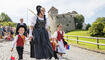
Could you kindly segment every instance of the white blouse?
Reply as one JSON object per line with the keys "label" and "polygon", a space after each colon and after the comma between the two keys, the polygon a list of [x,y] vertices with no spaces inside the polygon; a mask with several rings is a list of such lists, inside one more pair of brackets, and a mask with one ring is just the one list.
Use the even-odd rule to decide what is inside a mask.
{"label": "white blouse", "polygon": [[[30,21],[30,26],[33,26],[37,23],[36,22],[37,17],[39,18],[37,19],[44,20],[44,18],[40,18],[39,16],[33,16]],[[48,28],[48,20],[46,20],[46,26],[44,27]]]}
{"label": "white blouse", "polygon": [[[37,17],[39,18],[37,19],[44,20],[44,18],[40,18],[39,16],[33,16],[30,21],[30,26],[34,26],[36,23],[36,21]],[[46,20],[46,24],[45,27],[47,30],[48,26],[48,20]],[[30,28],[29,35],[30,36],[32,36],[32,30]]]}
{"label": "white blouse", "polygon": [[[56,30],[56,33],[55,31],[53,37],[56,38],[57,38],[58,34]],[[63,37],[65,33],[63,30]],[[62,31],[59,32],[62,34]]]}

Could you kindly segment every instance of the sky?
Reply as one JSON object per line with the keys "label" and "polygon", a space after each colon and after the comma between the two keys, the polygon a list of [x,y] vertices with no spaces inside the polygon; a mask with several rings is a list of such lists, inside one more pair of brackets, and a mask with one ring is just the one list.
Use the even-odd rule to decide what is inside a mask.
{"label": "sky", "polygon": [[14,21],[12,22],[16,22],[18,23],[20,18],[24,18],[24,22],[27,24],[29,24],[29,22],[31,18],[33,15],[29,10],[30,9],[34,11],[36,14],[36,10],[35,10],[37,5],[43,5],[41,6],[45,7],[46,11],[46,15],[48,15],[48,13],[47,13],[49,9],[53,6],[58,9],[59,14],[61,14],[69,12],[76,11],[80,14],[82,14],[85,18],[85,22],[86,24],[89,23],[91,24],[92,23],[97,19],[95,18],[101,17],[105,17],[105,0],[0,0],[0,13],[3,12],[7,14],[8,14],[8,16]]}

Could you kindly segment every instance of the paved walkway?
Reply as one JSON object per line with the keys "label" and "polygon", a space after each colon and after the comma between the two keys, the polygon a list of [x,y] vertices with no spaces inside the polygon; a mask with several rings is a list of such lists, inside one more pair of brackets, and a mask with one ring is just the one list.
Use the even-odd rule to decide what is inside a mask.
{"label": "paved walkway", "polygon": [[[105,55],[103,54],[98,53],[86,50],[73,46],[72,45],[70,50],[67,50],[67,55],[66,53],[63,57],[63,60],[105,60]],[[11,46],[11,41],[3,41],[1,42],[0,43],[0,60],[10,60],[10,57],[12,53],[10,52]],[[30,49],[29,51],[30,47],[29,44],[26,44],[24,48],[24,60],[36,60],[31,58],[30,57],[30,51],[29,53]],[[13,56],[15,56],[16,60],[18,59],[17,56],[16,48],[15,50],[14,48]],[[55,58],[51,59],[54,60],[54,59]]]}

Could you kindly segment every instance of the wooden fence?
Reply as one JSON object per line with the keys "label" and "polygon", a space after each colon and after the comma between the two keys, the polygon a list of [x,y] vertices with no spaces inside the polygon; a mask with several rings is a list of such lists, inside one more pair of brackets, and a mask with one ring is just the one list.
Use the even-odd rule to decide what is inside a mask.
{"label": "wooden fence", "polygon": [[[105,40],[105,38],[92,37],[79,36],[69,35],[65,35],[65,36],[64,40],[65,38],[68,42],[68,40],[72,40],[77,42],[77,44],[80,42],[92,44],[97,45],[98,50],[99,48],[100,44],[101,46],[105,46],[105,44],[99,43],[100,38],[101,40]],[[87,41],[79,40],[79,38],[83,38],[94,39],[98,42],[94,43],[96,42],[91,42]],[[69,39],[69,37],[76,37],[76,39]]]}

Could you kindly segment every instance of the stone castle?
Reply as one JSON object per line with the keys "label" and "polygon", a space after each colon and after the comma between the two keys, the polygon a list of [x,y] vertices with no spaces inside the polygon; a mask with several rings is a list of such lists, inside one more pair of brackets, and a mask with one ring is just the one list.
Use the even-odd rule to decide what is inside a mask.
{"label": "stone castle", "polygon": [[62,14],[58,14],[58,9],[57,9],[54,7],[52,7],[48,12],[48,18],[50,22],[50,29],[52,33],[56,31],[57,29],[57,24],[62,24],[63,28],[62,29],[66,32],[68,32],[72,30],[75,30],[76,27],[74,26],[76,25],[74,20],[74,16],[79,13],[76,13],[78,12],[74,11]]}

